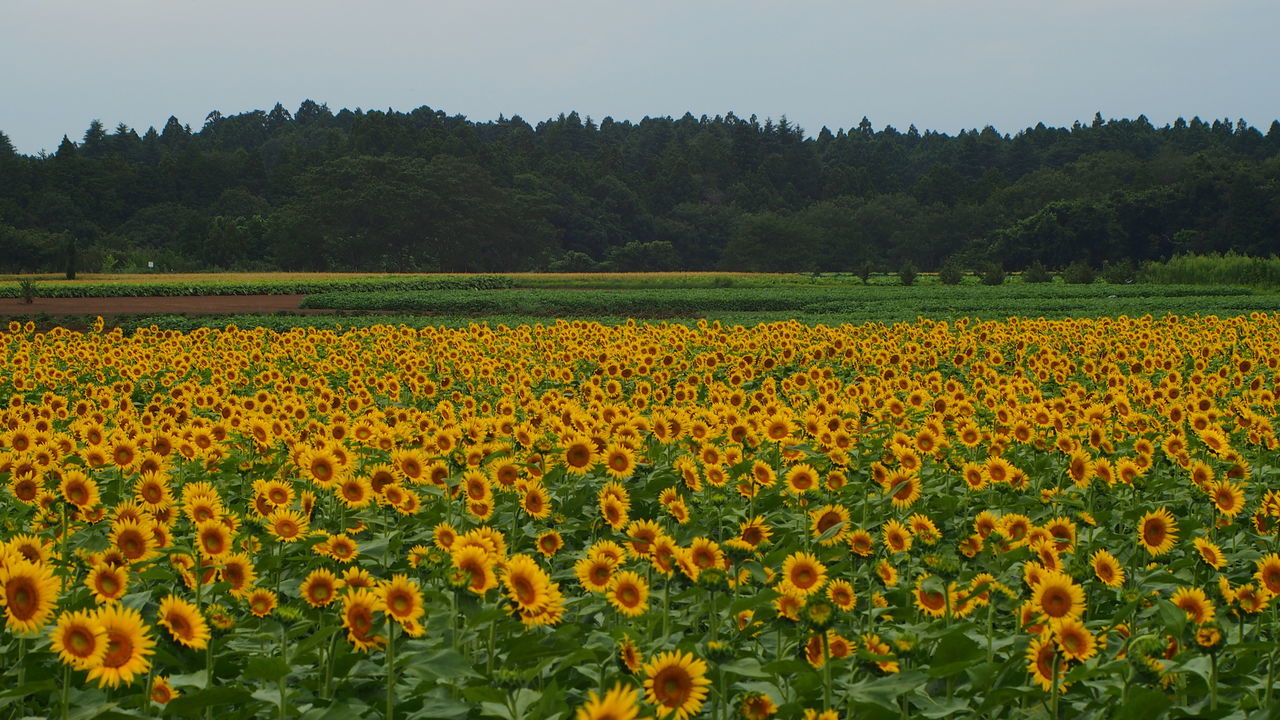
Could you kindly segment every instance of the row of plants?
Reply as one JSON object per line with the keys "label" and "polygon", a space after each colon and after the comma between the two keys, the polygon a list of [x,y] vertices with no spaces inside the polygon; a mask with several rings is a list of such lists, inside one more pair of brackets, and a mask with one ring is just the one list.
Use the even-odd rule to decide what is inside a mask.
{"label": "row of plants", "polygon": [[0,298],[32,298],[36,297],[67,298],[237,295],[287,295],[331,292],[350,293],[445,290],[487,290],[513,287],[511,277],[494,275],[408,276],[386,276],[334,277],[295,279],[283,274],[276,278],[253,280],[225,280],[211,274],[188,280],[172,281],[161,280],[85,282],[73,281],[41,281],[24,278],[12,283],[0,284]]}
{"label": "row of plants", "polygon": [[0,593],[2,609],[0,706],[16,717],[453,718],[617,720],[621,718],[1048,718],[1273,717],[1280,708],[1280,492],[1275,489],[1280,318],[1274,317],[1069,320],[831,327],[560,323],[548,327],[166,332],[36,332],[15,322],[0,334],[0,482]]}
{"label": "row of plants", "polygon": [[305,297],[302,308],[354,311],[389,311],[476,315],[590,316],[594,315],[651,316],[688,316],[722,312],[786,311],[824,313],[845,311],[855,313],[872,304],[881,303],[908,310],[913,303],[943,307],[962,305],[973,310],[987,309],[1002,316],[1021,314],[1012,302],[1057,300],[1066,308],[1092,300],[1118,298],[1141,300],[1187,298],[1189,304],[1206,297],[1215,303],[1232,296],[1254,309],[1271,308],[1264,299],[1243,288],[1190,286],[1135,286],[1103,287],[1022,284],[996,287],[970,286],[951,287],[931,286],[904,288],[881,286],[814,287],[799,291],[793,288],[678,289],[650,290],[505,290],[489,292],[448,291],[347,293],[324,293]]}

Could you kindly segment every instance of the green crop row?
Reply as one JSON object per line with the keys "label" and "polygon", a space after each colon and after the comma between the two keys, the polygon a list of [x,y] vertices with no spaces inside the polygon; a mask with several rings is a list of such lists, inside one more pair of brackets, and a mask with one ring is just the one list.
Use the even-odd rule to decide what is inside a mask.
{"label": "green crop row", "polygon": [[[863,287],[767,288],[633,290],[502,290],[490,292],[449,291],[346,293],[328,293],[309,296],[302,301],[303,308],[364,312],[395,312],[470,315],[520,315],[576,317],[606,315],[645,317],[688,317],[720,312],[749,312],[860,313],[875,305],[884,305],[886,314],[897,316],[922,311],[955,309],[961,312],[1001,315],[1024,314],[1017,305],[1042,303],[1047,310],[1068,312],[1084,303],[1097,303],[1100,308],[1115,304],[1107,301],[1129,299],[1128,307],[1197,307],[1227,298],[1239,298],[1241,307],[1264,310],[1272,308],[1266,299],[1246,289],[1148,285],[1090,286],[1020,284],[994,287],[978,286]],[[1187,302],[1169,302],[1181,298]]]}
{"label": "green crop row", "polygon": [[[296,280],[278,279],[224,281],[216,279],[173,282],[166,281],[85,283],[62,281],[36,282],[36,295],[40,297],[67,298],[238,295],[281,295],[327,293],[356,293],[424,291],[487,290],[510,288],[514,285],[511,277],[492,275],[459,275],[442,277],[426,276],[395,276]],[[16,298],[22,296],[19,282],[0,284],[0,298]]]}

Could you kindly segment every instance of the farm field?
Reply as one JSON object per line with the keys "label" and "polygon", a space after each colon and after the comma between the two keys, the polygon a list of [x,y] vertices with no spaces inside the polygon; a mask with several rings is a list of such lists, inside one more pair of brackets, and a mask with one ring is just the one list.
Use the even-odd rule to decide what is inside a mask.
{"label": "farm field", "polygon": [[[336,319],[345,329],[307,327],[326,318],[274,316],[272,328],[203,328],[203,318],[173,318],[177,329],[44,330],[14,320],[0,336],[0,509],[2,709],[16,717],[542,718],[1269,717],[1278,711],[1280,490],[1274,422],[1280,373],[1280,318],[1257,292],[1124,286],[1054,287],[1074,311],[1131,317],[1012,319],[1018,301],[1048,302],[1022,284],[997,287],[867,288],[864,292],[912,291],[921,305],[974,297],[997,319],[919,320],[901,314],[860,325],[846,295],[771,293],[769,289],[623,291],[609,303],[581,293],[583,319],[551,322],[569,298],[552,289],[360,293],[361,311],[446,313],[403,326],[398,315]],[[669,301],[671,314],[706,307],[708,293],[729,291],[724,317],[816,319],[738,325],[719,320],[591,322],[591,314]],[[518,312],[519,304],[443,307],[444,298],[520,294],[526,314],[467,318],[463,313]]]}

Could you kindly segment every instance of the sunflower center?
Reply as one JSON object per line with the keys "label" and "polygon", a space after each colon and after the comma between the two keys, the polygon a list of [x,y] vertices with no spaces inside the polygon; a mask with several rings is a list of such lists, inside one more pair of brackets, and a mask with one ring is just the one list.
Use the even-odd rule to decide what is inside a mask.
{"label": "sunflower center", "polygon": [[37,604],[35,591],[24,579],[17,582],[11,580],[9,584],[8,603],[13,614],[20,619],[27,619],[34,611]]}
{"label": "sunflower center", "polygon": [[109,631],[109,639],[107,649],[103,661],[104,666],[110,668],[119,668],[128,663],[132,656],[134,648],[131,640],[126,634],[116,631]]}
{"label": "sunflower center", "polygon": [[623,585],[618,590],[617,596],[622,603],[627,606],[633,606],[638,604],[639,600],[639,594],[637,589],[630,585]]}
{"label": "sunflower center", "polygon": [[690,688],[689,679],[678,669],[673,668],[661,672],[654,682],[660,704],[669,708],[675,708],[683,705]]}
{"label": "sunflower center", "polygon": [[72,654],[78,657],[85,657],[92,653],[95,646],[94,639],[91,633],[82,628],[75,628],[70,630],[66,637],[65,646],[70,650]]}

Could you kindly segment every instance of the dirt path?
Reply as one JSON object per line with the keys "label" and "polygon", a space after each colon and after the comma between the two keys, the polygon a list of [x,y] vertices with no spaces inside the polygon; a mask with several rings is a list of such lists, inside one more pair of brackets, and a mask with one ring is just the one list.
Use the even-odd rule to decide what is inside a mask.
{"label": "dirt path", "polygon": [[285,311],[312,314],[331,312],[323,310],[305,310],[298,308],[304,295],[223,295],[219,296],[175,296],[96,298],[36,298],[32,304],[26,304],[21,299],[5,298],[0,300],[0,317],[18,315],[85,315],[92,316],[182,314],[218,315],[224,314],[271,313]]}

